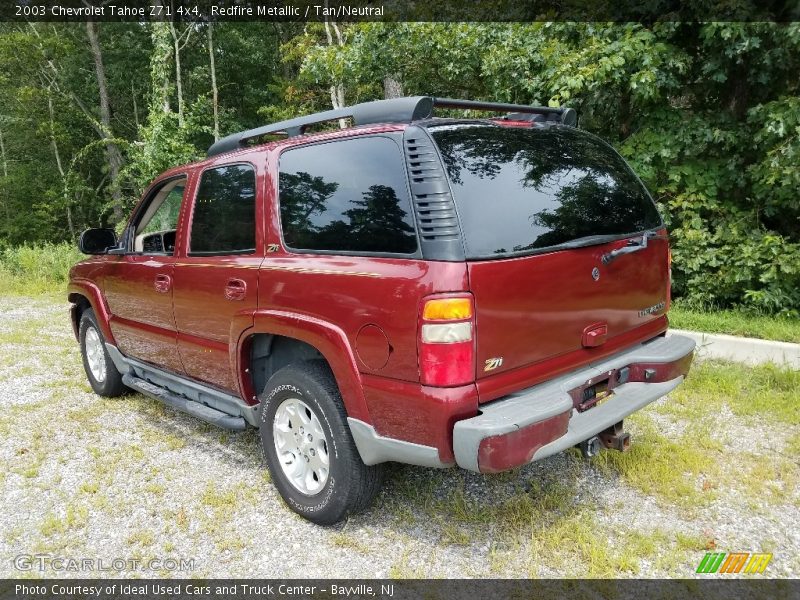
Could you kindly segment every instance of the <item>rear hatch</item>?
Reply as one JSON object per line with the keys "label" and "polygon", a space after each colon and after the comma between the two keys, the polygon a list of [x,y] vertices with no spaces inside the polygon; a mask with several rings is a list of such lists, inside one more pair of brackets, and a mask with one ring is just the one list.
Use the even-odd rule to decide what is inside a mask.
{"label": "rear hatch", "polygon": [[580,130],[564,126],[509,127],[489,123],[471,124],[462,123],[429,127],[447,170],[464,239],[470,283],[476,306],[477,374],[482,402],[498,396],[500,389],[481,381],[504,374],[520,388],[594,360],[663,331],[669,287],[668,243],[663,223],[648,192],[620,155],[600,139]]}

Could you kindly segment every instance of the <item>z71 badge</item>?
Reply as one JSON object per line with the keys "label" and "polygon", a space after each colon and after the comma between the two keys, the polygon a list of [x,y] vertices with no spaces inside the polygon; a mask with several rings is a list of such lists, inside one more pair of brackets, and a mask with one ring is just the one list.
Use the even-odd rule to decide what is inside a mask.
{"label": "z71 badge", "polygon": [[490,358],[485,361],[485,365],[484,370],[485,372],[490,371],[502,366],[503,362],[503,357],[493,357],[495,358]]}

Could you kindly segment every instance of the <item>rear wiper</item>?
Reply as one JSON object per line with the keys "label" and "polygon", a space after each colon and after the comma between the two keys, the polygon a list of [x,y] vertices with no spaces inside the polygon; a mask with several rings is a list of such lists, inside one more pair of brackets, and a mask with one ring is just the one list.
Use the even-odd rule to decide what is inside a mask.
{"label": "rear wiper", "polygon": [[621,255],[633,253],[647,248],[649,238],[662,238],[654,231],[645,232],[640,238],[629,239],[627,245],[604,254],[601,258],[602,263],[607,265]]}
{"label": "rear wiper", "polygon": [[544,247],[541,249],[547,252],[578,248],[604,244],[619,239],[619,236],[615,234],[609,234],[605,235],[590,235],[557,244],[552,246]]}
{"label": "rear wiper", "polygon": [[[552,245],[538,247],[530,246],[523,248],[516,247],[514,252],[505,254],[502,258],[537,254],[550,253],[559,251],[586,247],[600,245],[619,240],[625,237],[618,234],[602,234],[598,235],[589,235]],[[480,255],[471,258],[475,260],[492,259],[499,258],[498,254],[506,251],[497,251],[496,253],[488,255]],[[667,239],[667,237],[662,235],[658,235],[656,231],[648,231],[644,235],[651,239]]]}

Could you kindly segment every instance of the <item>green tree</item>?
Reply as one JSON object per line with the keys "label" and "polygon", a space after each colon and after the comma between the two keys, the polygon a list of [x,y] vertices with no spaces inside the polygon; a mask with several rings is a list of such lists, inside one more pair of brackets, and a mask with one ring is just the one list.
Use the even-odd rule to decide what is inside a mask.
{"label": "green tree", "polygon": [[[155,175],[174,165],[202,157],[216,137],[300,114],[401,93],[576,107],[583,127],[614,143],[648,185],[669,225],[672,237],[675,293],[691,302],[797,314],[800,309],[800,160],[800,23],[704,23],[700,13],[693,22],[631,23],[461,23],[427,22],[391,23],[215,23],[212,30],[204,23],[101,23],[0,23],[0,245],[67,240],[85,227],[119,222]],[[416,8],[434,15],[439,9],[433,4]]]}

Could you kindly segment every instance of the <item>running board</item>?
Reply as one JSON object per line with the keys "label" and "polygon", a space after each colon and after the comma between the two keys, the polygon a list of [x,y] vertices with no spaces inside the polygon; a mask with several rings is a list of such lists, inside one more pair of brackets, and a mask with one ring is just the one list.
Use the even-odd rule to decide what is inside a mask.
{"label": "running board", "polygon": [[[109,355],[120,373],[154,386],[155,390],[141,390],[146,394],[152,396],[151,391],[158,392],[157,399],[162,400],[164,392],[176,398],[181,405],[175,407],[188,413],[182,406],[184,401],[205,407],[236,419],[242,418],[250,425],[257,428],[260,426],[260,404],[247,405],[241,398],[211,387],[201,382],[163,370],[144,362],[124,356],[113,344],[105,343]],[[140,387],[132,384],[136,389]],[[237,424],[236,429],[241,429]]]}
{"label": "running board", "polygon": [[246,428],[246,420],[240,416],[233,416],[200,403],[178,395],[126,372],[122,377],[123,384],[154,399],[158,400],[175,409],[198,418],[209,423],[228,430],[241,431]]}

